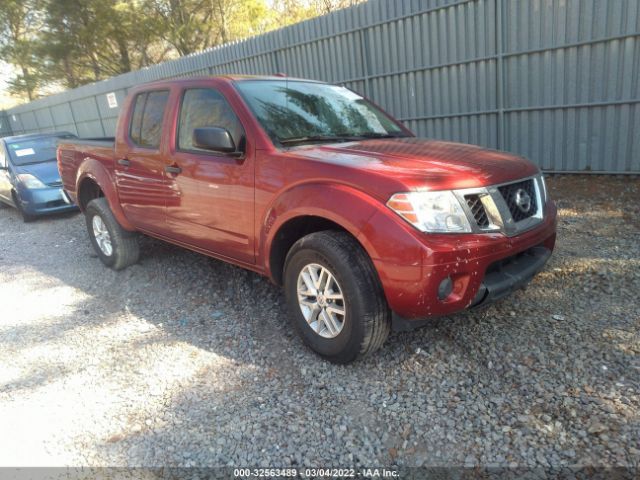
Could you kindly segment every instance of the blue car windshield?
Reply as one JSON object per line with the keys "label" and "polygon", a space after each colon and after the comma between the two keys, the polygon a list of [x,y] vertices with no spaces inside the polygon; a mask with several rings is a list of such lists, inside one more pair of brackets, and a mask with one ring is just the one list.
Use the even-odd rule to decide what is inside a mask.
{"label": "blue car windshield", "polygon": [[17,166],[51,161],[56,159],[56,154],[57,144],[60,137],[48,137],[38,137],[15,141],[6,145],[10,157],[13,164]]}

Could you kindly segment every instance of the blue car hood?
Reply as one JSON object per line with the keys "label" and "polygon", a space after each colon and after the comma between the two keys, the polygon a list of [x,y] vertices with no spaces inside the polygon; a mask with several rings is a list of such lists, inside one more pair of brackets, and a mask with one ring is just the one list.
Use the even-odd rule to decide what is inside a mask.
{"label": "blue car hood", "polygon": [[16,166],[16,174],[25,173],[30,174],[38,178],[42,183],[49,184],[59,182],[61,180],[56,161],[52,160],[53,161]]}

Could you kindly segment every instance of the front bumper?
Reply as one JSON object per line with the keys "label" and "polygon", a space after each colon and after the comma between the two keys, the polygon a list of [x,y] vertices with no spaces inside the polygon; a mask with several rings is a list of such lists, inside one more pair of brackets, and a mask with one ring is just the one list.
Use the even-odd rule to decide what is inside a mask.
{"label": "front bumper", "polygon": [[[534,228],[512,237],[497,233],[453,235],[424,235],[418,238],[423,261],[408,265],[390,264],[381,260],[374,260],[389,305],[394,314],[394,330],[404,330],[420,326],[421,320],[455,313],[470,307],[485,305],[505,296],[524,285],[543,268],[555,246],[556,230],[556,208],[552,201],[546,205],[542,222]],[[439,287],[446,278],[451,279],[452,287],[451,293],[444,299],[439,299]],[[505,259],[509,261],[499,269]]]}
{"label": "front bumper", "polygon": [[472,303],[471,308],[487,305],[492,303],[525,286],[545,265],[551,256],[552,251],[543,246],[536,246],[505,260],[497,262],[489,267]]}
{"label": "front bumper", "polygon": [[21,200],[21,207],[26,214],[34,216],[60,213],[77,210],[78,207],[70,201],[69,197],[64,192],[62,187],[48,187],[50,188],[32,189],[23,189],[19,192]]}

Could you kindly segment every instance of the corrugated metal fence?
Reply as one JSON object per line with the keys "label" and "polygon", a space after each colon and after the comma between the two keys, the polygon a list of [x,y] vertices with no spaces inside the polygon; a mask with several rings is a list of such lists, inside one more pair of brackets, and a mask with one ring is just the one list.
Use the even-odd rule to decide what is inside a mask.
{"label": "corrugated metal fence", "polygon": [[6,136],[12,134],[12,130],[10,126],[8,117],[5,111],[0,111],[0,137]]}
{"label": "corrugated metal fence", "polygon": [[143,82],[177,76],[232,73],[269,74],[277,73],[341,83],[372,98],[421,136],[479,144],[523,154],[548,171],[640,172],[640,0],[371,0],[366,3],[261,36],[141,70],[39,100],[7,111],[13,133],[67,130],[84,137],[113,135],[119,107],[110,108],[107,94],[113,92],[120,106],[128,88]]}

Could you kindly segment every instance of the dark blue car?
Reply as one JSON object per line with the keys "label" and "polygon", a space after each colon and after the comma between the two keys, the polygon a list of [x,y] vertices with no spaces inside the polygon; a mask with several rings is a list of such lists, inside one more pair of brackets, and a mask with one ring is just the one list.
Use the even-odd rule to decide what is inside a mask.
{"label": "dark blue car", "polygon": [[62,185],[56,162],[56,150],[58,139],[76,137],[69,133],[52,133],[50,134],[33,134],[7,137],[0,139],[0,202],[16,207],[20,212],[25,222],[29,221],[40,215],[50,214],[76,210],[77,208],[69,199],[62,189]]}

